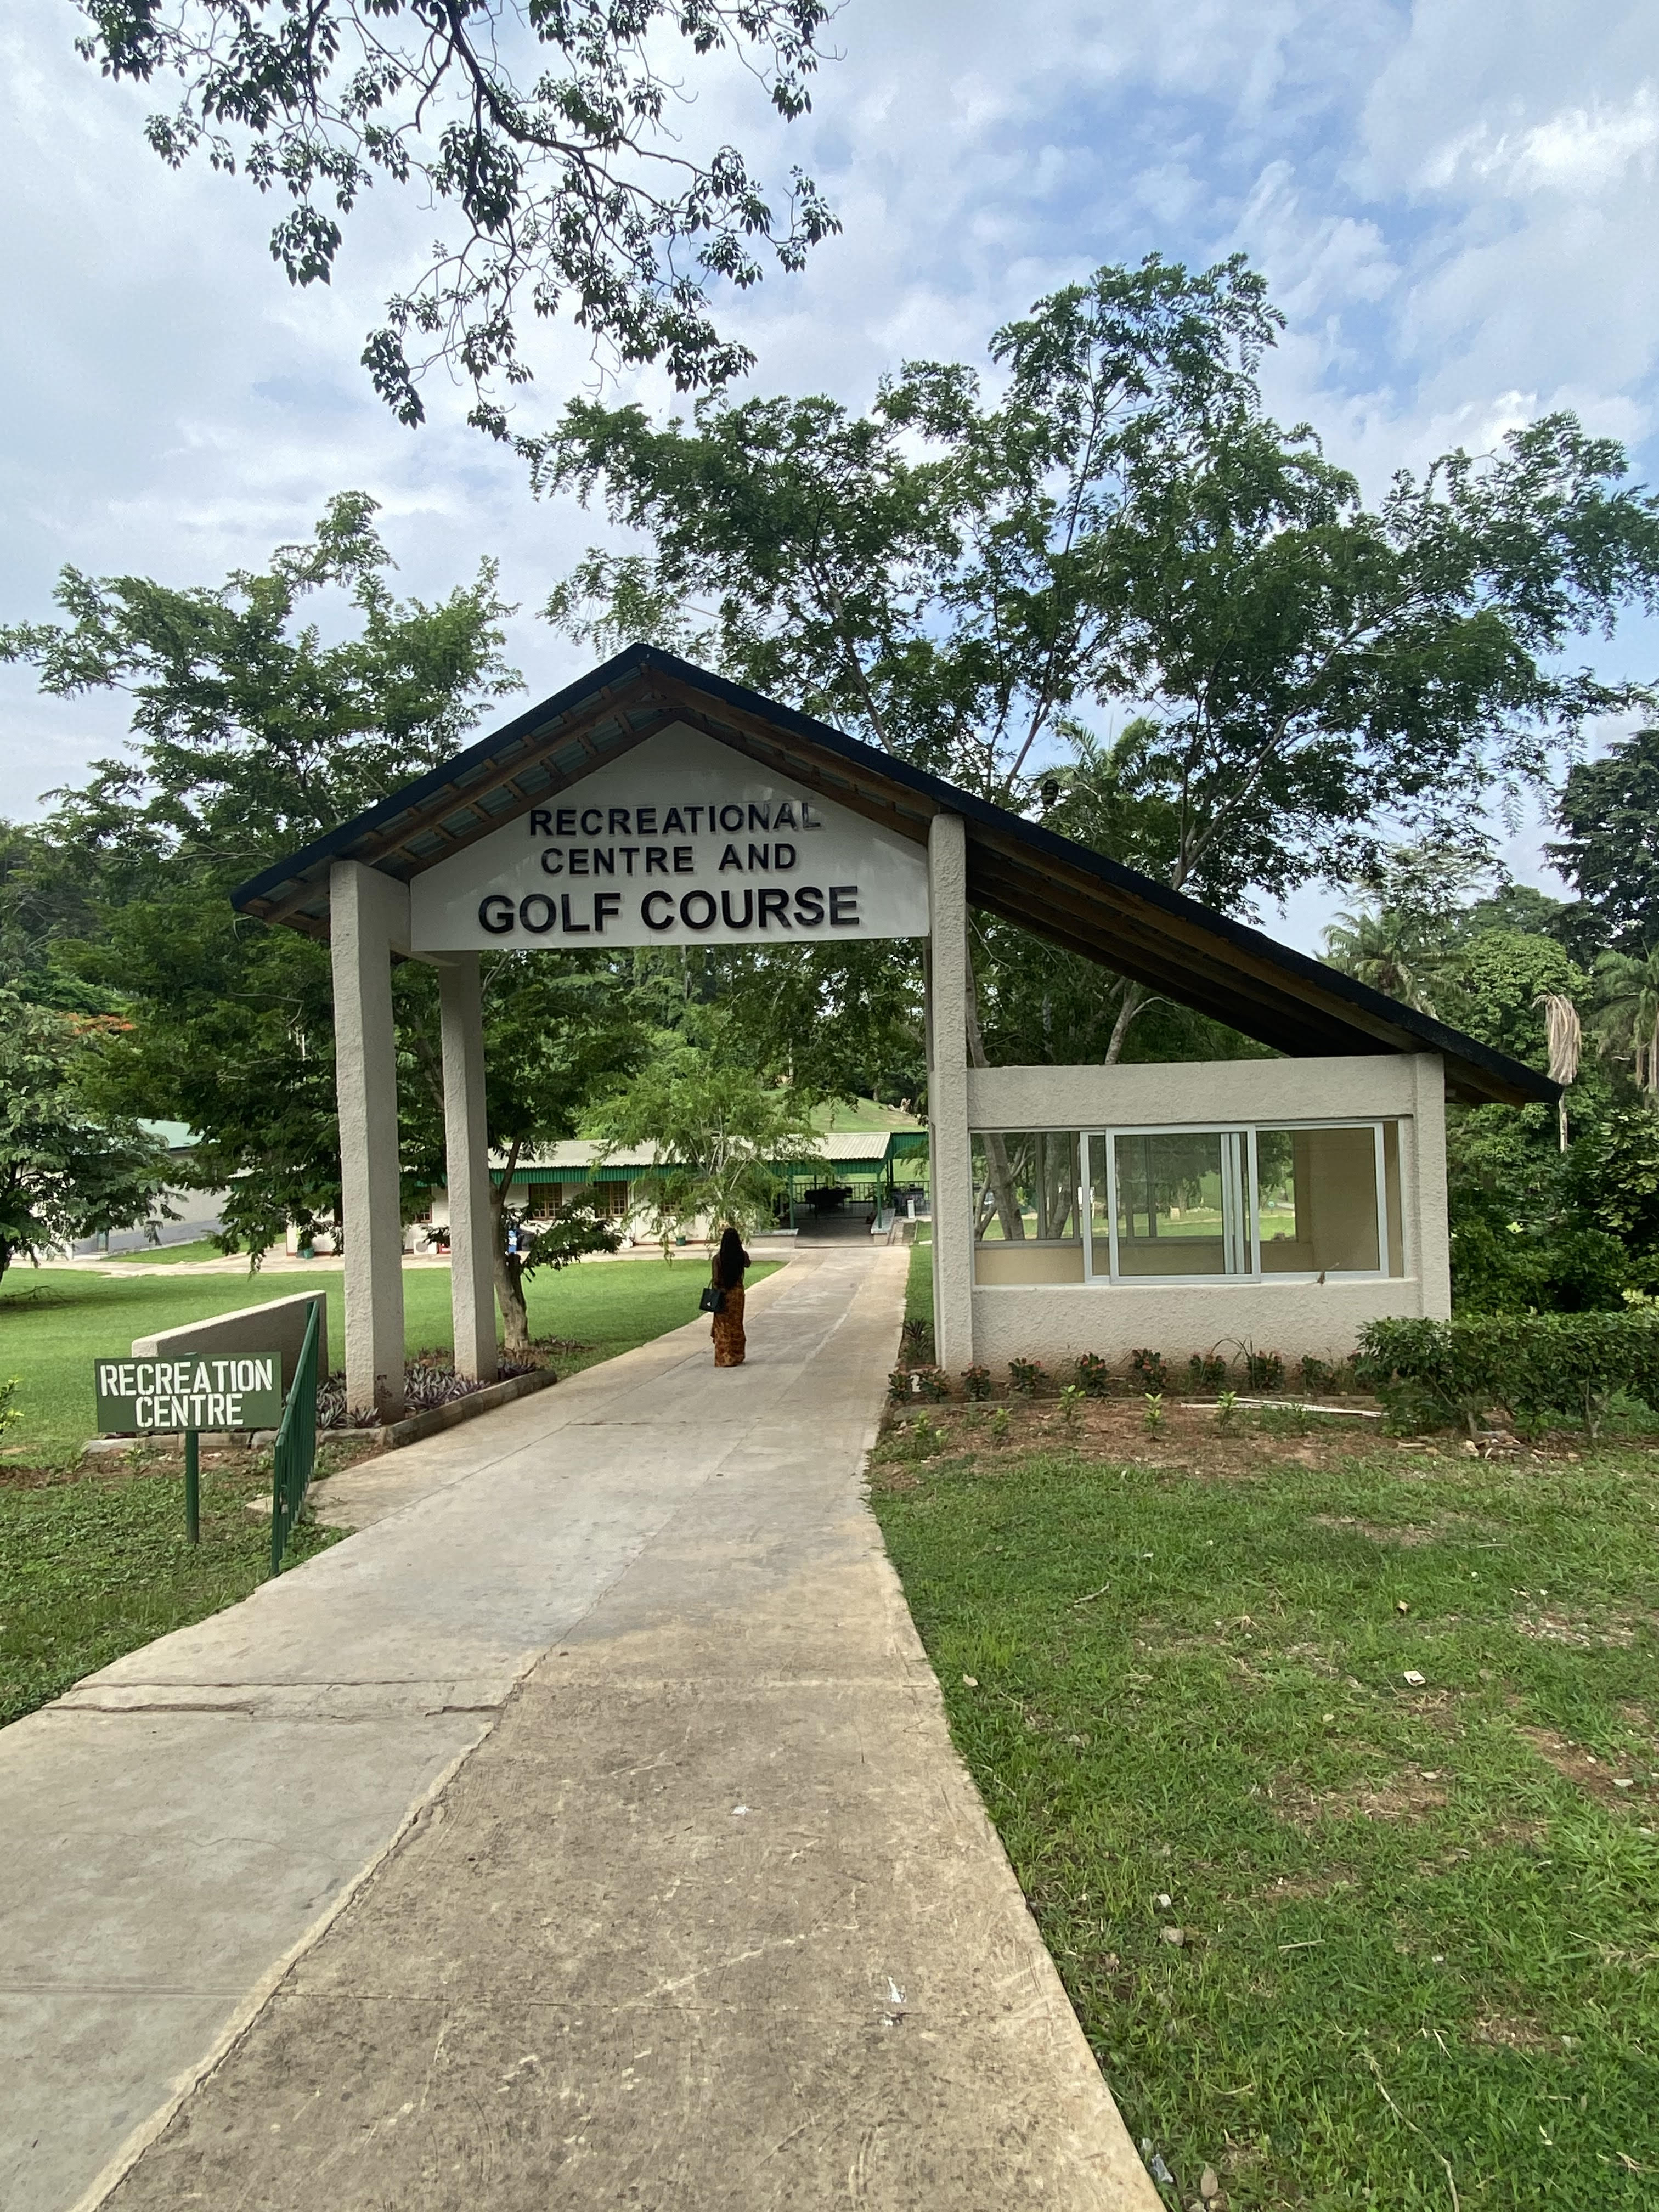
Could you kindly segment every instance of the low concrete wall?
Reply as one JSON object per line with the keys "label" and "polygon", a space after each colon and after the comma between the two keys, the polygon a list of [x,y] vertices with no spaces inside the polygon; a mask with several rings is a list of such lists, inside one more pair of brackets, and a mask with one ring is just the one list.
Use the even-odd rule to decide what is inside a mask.
{"label": "low concrete wall", "polygon": [[1140,1282],[1132,1285],[1028,1284],[975,1287],[972,1296],[976,1360],[997,1370],[1015,1357],[1039,1358],[1054,1370],[1091,1352],[1120,1366],[1136,1347],[1157,1350],[1176,1363],[1221,1345],[1235,1358],[1239,1344],[1279,1352],[1289,1361],[1304,1356],[1337,1358],[1353,1350],[1360,1327],[1375,1317],[1420,1315],[1425,1309],[1421,1284],[1413,1277],[1324,1283],[1218,1281],[1215,1286]]}
{"label": "low concrete wall", "polygon": [[281,1354],[283,1387],[286,1393],[297,1366],[310,1310],[314,1305],[319,1310],[319,1381],[330,1373],[326,1292],[316,1291],[240,1309],[131,1341],[133,1358],[174,1358],[197,1354],[210,1357],[276,1349]]}

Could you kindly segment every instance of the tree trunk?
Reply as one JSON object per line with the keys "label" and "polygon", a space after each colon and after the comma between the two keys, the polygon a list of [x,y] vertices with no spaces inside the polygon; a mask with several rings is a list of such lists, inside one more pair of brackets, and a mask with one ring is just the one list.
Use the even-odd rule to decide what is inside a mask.
{"label": "tree trunk", "polygon": [[503,1247],[495,1253],[495,1288],[504,1324],[504,1348],[509,1352],[527,1350],[530,1340],[523,1286],[522,1263],[519,1255],[507,1253]]}
{"label": "tree trunk", "polygon": [[[1006,1241],[1024,1241],[1024,1224],[1004,1138],[1000,1133],[986,1133],[981,1137],[994,1203]],[[975,1068],[984,1068],[989,1064],[984,1048],[970,939],[965,957],[965,1030],[969,1060]],[[976,1221],[976,1233],[982,1233]]]}
{"label": "tree trunk", "polygon": [[1119,1061],[1129,1027],[1139,1012],[1149,1003],[1152,996],[1139,984],[1125,978],[1122,999],[1103,1062],[1107,1066],[1115,1065]]}
{"label": "tree trunk", "polygon": [[527,1316],[522,1286],[522,1269],[516,1255],[508,1255],[506,1243],[508,1196],[520,1148],[516,1139],[510,1148],[506,1170],[499,1184],[491,1180],[490,1194],[492,1269],[495,1290],[503,1323],[505,1350],[525,1351],[529,1344]]}

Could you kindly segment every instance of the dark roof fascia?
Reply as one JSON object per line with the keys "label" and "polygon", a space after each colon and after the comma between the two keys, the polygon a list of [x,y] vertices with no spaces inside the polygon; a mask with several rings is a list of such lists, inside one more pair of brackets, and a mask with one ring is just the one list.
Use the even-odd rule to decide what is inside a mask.
{"label": "dark roof fascia", "polygon": [[904,788],[938,811],[955,812],[995,840],[1008,840],[1097,880],[1276,969],[1303,988],[1347,1002],[1358,1012],[1401,1032],[1423,1051],[1463,1061],[1489,1075],[1501,1087],[1548,1104],[1559,1101],[1562,1086],[1517,1060],[1155,880],[801,713],[651,645],[636,644],[358,816],[236,888],[230,901],[238,910],[348,852],[380,825],[473,777],[473,771],[630,678],[654,672],[702,693],[837,758],[848,768]]}
{"label": "dark roof fascia", "polygon": [[272,890],[344,855],[380,826],[424,801],[473,780],[472,773],[501,755],[516,751],[524,740],[581,708],[624,678],[637,673],[653,660],[672,663],[672,672],[698,676],[699,672],[650,647],[635,646],[494,731],[444,763],[395,790],[385,799],[236,887],[230,895],[231,905],[241,912]]}

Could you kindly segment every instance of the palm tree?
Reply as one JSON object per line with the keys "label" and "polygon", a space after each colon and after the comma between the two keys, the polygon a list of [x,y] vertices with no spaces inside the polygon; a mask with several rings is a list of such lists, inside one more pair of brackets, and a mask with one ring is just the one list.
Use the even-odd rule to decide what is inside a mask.
{"label": "palm tree", "polygon": [[1325,959],[1339,970],[1413,1008],[1431,1015],[1435,1012],[1432,994],[1439,963],[1425,934],[1423,916],[1397,906],[1341,909],[1324,933]]}
{"label": "palm tree", "polygon": [[1632,1060],[1637,1086],[1650,1095],[1659,1094],[1659,948],[1637,957],[1610,951],[1597,957],[1594,972],[1599,994],[1595,1024],[1598,1046],[1607,1058]]}

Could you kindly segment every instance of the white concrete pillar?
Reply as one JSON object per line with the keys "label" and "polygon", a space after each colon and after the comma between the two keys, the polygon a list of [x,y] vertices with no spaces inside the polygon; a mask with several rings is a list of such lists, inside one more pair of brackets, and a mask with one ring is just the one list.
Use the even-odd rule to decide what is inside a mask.
{"label": "white concrete pillar", "polygon": [[495,1380],[498,1363],[491,1240],[480,962],[477,952],[449,955],[439,969],[455,1367],[458,1373],[486,1383]]}
{"label": "white concrete pillar", "polygon": [[939,813],[933,819],[929,834],[930,954],[927,966],[930,1143],[936,1357],[951,1376],[974,1362],[972,1293],[973,1266],[971,1156],[968,1111],[966,997],[968,957],[965,826],[959,816]]}
{"label": "white concrete pillar", "polygon": [[1402,1202],[1414,1206],[1416,1258],[1424,1315],[1436,1319],[1449,1318],[1451,1310],[1448,1178],[1446,1163],[1444,1066],[1438,1054],[1413,1055],[1413,1106],[1412,1152],[1415,1191],[1409,1196],[1402,1190]]}
{"label": "white concrete pillar", "polygon": [[354,1411],[373,1408],[384,1422],[398,1419],[404,1412],[404,1335],[395,1036],[391,987],[391,954],[408,947],[409,896],[406,886],[357,861],[337,861],[330,869],[331,927],[344,1236],[345,1363],[348,1406]]}

